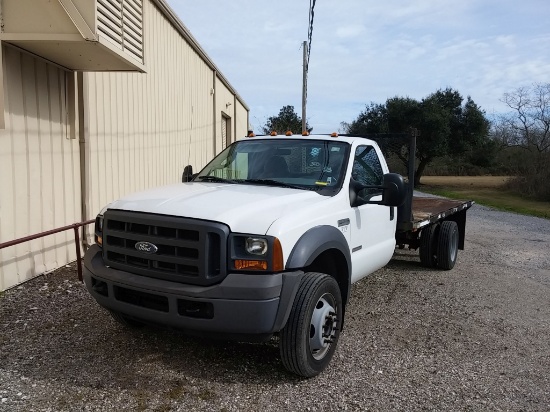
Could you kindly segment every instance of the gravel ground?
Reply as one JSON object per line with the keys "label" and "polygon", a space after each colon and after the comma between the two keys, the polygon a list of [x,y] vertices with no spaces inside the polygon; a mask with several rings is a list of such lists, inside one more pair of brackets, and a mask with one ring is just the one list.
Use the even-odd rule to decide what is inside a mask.
{"label": "gravel ground", "polygon": [[187,337],[177,332],[149,328],[129,330],[117,324],[96,304],[77,280],[74,265],[35,279],[0,295],[0,411],[72,411],[76,410],[161,411],[208,410],[216,411],[373,410],[476,410],[549,411],[550,404],[550,221],[495,211],[476,205],[468,212],[467,243],[454,270],[447,272],[422,268],[413,252],[399,251],[388,266],[354,285],[344,330],[330,368],[316,378],[304,380],[287,373],[281,365],[275,341],[265,344],[245,344],[208,341]]}

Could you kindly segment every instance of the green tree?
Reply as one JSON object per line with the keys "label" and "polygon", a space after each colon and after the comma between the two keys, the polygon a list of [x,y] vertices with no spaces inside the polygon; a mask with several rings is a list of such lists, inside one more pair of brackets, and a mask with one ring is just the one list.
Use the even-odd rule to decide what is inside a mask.
{"label": "green tree", "polygon": [[[268,134],[274,131],[283,134],[288,131],[291,131],[295,134],[302,134],[302,119],[295,113],[294,106],[290,105],[283,106],[278,115],[269,117],[262,129],[264,134]],[[306,127],[308,132],[312,132],[312,130],[306,120]]]}
{"label": "green tree", "polygon": [[364,111],[359,114],[356,120],[354,120],[351,124],[341,123],[343,127],[348,129],[344,131],[349,134],[359,134],[357,135],[376,133],[384,133],[388,132],[388,115],[386,105],[371,102]]}
{"label": "green tree", "polygon": [[[418,185],[427,165],[437,157],[446,156],[456,159],[476,147],[481,147],[487,139],[490,125],[483,112],[469,96],[463,104],[464,100],[458,91],[449,88],[436,91],[420,101],[406,97],[394,97],[387,100],[385,104],[370,103],[348,127],[347,133],[352,134],[385,133],[404,133],[409,131],[411,127],[417,128],[421,133],[417,140],[417,150],[416,154],[417,164],[414,185]],[[396,153],[405,166],[408,160],[401,153]]]}

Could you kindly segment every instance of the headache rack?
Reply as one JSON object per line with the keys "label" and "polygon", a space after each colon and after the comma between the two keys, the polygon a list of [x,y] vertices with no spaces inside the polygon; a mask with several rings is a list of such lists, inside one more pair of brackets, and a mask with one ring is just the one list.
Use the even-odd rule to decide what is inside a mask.
{"label": "headache rack", "polygon": [[376,142],[385,156],[390,172],[399,173],[405,176],[405,180],[407,191],[406,200],[397,210],[397,227],[396,236],[398,243],[416,245],[417,233],[424,227],[445,220],[454,220],[458,225],[461,233],[460,246],[463,247],[466,216],[466,211],[475,203],[470,200],[457,200],[435,197],[426,197],[414,196],[414,184],[416,153],[416,140],[420,134],[417,129],[411,128],[410,133],[382,133],[358,135],[354,135],[372,140]]}

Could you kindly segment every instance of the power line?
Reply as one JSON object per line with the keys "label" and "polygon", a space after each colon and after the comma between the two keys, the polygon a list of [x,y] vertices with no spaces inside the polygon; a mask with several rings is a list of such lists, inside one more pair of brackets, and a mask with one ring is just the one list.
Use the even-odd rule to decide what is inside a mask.
{"label": "power line", "polygon": [[310,0],[309,14],[308,35],[308,40],[303,42],[303,74],[302,97],[302,132],[307,130],[306,114],[307,96],[307,81],[309,65],[311,51],[312,41],[313,26],[314,16],[314,9],[316,0]]}
{"label": "power line", "polygon": [[307,58],[307,62],[306,71],[307,71],[309,64],[310,57],[312,44],[313,22],[314,20],[314,9],[316,1],[317,0],[310,0],[309,19],[308,40]]}
{"label": "power line", "polygon": [[307,99],[307,81],[309,65],[312,43],[313,24],[314,18],[314,9],[316,0],[310,0],[309,16],[308,33],[308,41],[306,53],[306,58],[304,70],[304,106]]}

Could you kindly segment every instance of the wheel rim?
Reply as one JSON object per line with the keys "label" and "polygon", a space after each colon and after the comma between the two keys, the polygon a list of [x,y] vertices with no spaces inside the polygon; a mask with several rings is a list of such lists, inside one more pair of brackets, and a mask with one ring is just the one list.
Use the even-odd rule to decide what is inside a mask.
{"label": "wheel rim", "polygon": [[337,331],[338,316],[334,297],[330,294],[324,294],[317,302],[311,317],[309,343],[311,355],[317,360],[321,360],[326,355],[335,339]]}

